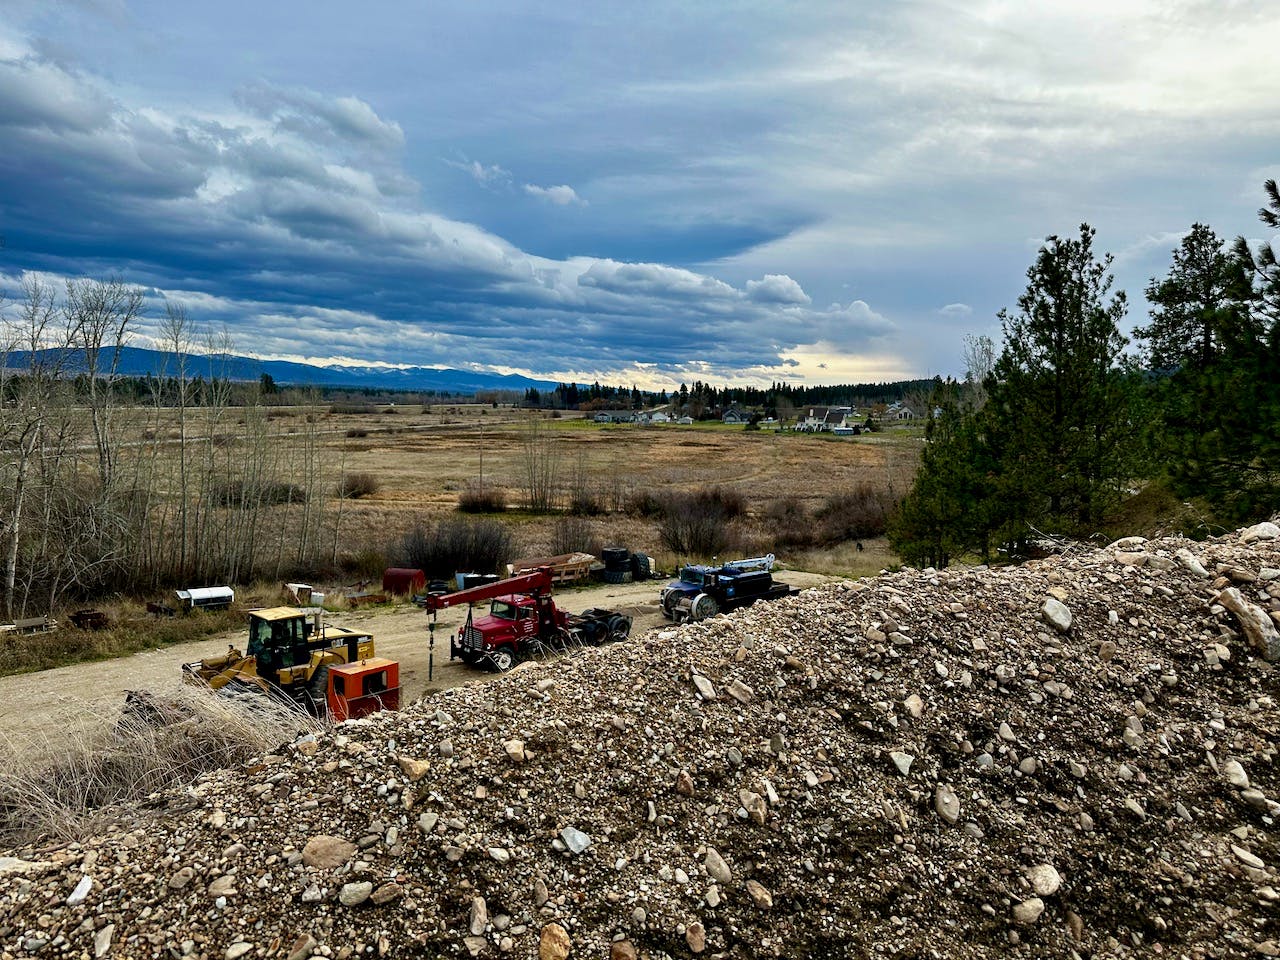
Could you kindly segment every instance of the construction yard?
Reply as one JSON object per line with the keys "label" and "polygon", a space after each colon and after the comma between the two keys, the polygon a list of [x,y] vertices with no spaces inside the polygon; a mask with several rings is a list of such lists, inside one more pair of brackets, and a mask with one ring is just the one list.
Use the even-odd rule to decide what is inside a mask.
{"label": "construction yard", "polygon": [[[146,690],[165,695],[175,690],[181,682],[180,664],[224,653],[229,645],[245,648],[244,627],[211,638],[149,650],[129,656],[67,666],[40,672],[37,683],[29,673],[0,678],[0,736],[14,752],[24,753],[65,737],[69,728],[114,722],[129,690]],[[438,613],[433,678],[428,680],[430,652],[427,612],[406,603],[327,615],[328,621],[373,634],[378,655],[398,660],[404,705],[428,693],[464,684],[486,682],[498,674],[450,660],[449,639],[468,616],[463,606]],[[557,591],[557,600],[574,611],[593,607],[611,607],[633,617],[632,640],[665,623],[656,599],[662,580],[639,583],[596,585]],[[828,582],[829,577],[795,572],[780,573],[778,579],[802,588]]]}
{"label": "construction yard", "polygon": [[649,634],[440,692],[406,709],[329,730],[311,728],[238,764],[118,811],[84,835],[31,840],[0,858],[0,957],[385,958],[730,958],[1275,956],[1280,949],[1277,742],[1274,660],[1280,656],[1280,528],[1267,524],[1209,541],[1134,539],[999,570],[904,571],[861,582],[839,582],[731,615]]}

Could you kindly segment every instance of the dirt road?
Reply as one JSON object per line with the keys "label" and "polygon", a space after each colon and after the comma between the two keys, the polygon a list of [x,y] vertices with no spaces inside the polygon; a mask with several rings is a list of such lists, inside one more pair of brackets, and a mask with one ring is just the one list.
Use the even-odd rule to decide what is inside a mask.
{"label": "dirt road", "polygon": [[[70,666],[36,673],[0,678],[0,741],[7,740],[17,749],[29,743],[55,738],[60,730],[114,717],[128,690],[168,691],[179,687],[181,663],[222,654],[230,643],[243,649],[244,634],[230,633],[219,637],[140,653],[127,657]],[[378,654],[400,661],[403,704],[419,698],[429,691],[485,680],[495,675],[449,660],[449,638],[466,619],[466,608],[452,608],[438,614],[433,677],[429,680],[428,614],[408,604],[390,610],[333,614],[328,619],[335,624],[368,630],[374,637]],[[661,580],[644,583],[594,586],[557,592],[557,601],[572,612],[595,607],[615,609],[634,617],[633,637],[666,623],[656,602]],[[801,589],[830,581],[826,576],[789,571],[780,573],[777,578]]]}

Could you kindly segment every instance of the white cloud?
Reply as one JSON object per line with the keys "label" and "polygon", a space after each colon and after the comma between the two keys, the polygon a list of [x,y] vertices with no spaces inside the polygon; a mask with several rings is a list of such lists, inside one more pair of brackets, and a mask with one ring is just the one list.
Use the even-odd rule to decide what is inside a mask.
{"label": "white cloud", "polygon": [[964,303],[950,303],[938,309],[937,313],[944,318],[953,319],[964,319],[970,317],[974,312],[972,307]]}
{"label": "white cloud", "polygon": [[545,200],[557,206],[578,205],[586,206],[586,201],[581,198],[571,186],[563,185],[544,187],[529,183],[525,183],[523,189],[526,194]]}
{"label": "white cloud", "polygon": [[749,299],[759,303],[794,304],[809,304],[812,300],[803,290],[799,283],[789,276],[778,274],[769,274],[759,281],[748,281],[745,286]]}
{"label": "white cloud", "polygon": [[467,172],[477,184],[489,189],[511,186],[512,174],[498,164],[487,165],[475,160],[468,160],[459,161],[446,159],[444,163]]}

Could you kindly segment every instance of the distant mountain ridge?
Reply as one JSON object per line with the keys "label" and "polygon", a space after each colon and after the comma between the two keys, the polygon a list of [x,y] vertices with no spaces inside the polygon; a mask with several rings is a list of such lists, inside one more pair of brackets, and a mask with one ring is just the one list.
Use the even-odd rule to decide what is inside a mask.
{"label": "distant mountain ridge", "polygon": [[[267,373],[279,386],[316,386],[337,388],[430,391],[466,395],[488,390],[524,391],[529,388],[553,390],[557,385],[554,381],[539,380],[522,376],[445,368],[409,367],[401,369],[358,365],[325,367],[292,361],[264,360],[230,354],[191,354],[186,357],[188,377],[215,377],[238,381],[254,381]],[[123,347],[117,374],[135,377],[176,375],[177,363],[174,353],[137,347]],[[20,351],[9,354],[7,366],[12,370],[30,366],[29,353]],[[83,371],[85,365],[83,355],[73,351],[67,359],[67,372]],[[39,353],[53,360],[54,351],[48,350]]]}

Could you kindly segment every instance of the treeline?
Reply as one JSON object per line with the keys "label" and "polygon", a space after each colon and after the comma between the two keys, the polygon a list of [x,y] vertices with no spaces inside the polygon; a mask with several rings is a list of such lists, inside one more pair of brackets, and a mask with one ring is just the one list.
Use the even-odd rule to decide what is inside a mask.
{"label": "treeline", "polygon": [[922,379],[895,382],[809,386],[776,382],[767,387],[717,386],[697,380],[690,386],[682,383],[676,391],[643,391],[634,386],[560,384],[551,391],[525,390],[523,406],[550,409],[592,410],[597,409],[642,409],[670,405],[675,412],[695,417],[716,416],[731,407],[746,407],[786,419],[805,406],[850,406],[863,408],[903,399],[914,394],[927,396],[934,386],[934,380]]}
{"label": "treeline", "polygon": [[[1242,236],[1227,244],[1209,227],[1197,222],[1180,242],[1166,276],[1152,279],[1145,292],[1151,306],[1149,322],[1135,331],[1139,349],[1136,357],[1118,328],[1128,309],[1124,292],[1112,292],[1111,257],[1093,255],[1094,230],[1083,224],[1078,238],[1051,237],[1039,252],[1016,310],[1000,312],[1004,342],[999,352],[981,338],[969,340],[966,381],[936,384],[934,401],[942,413],[927,424],[927,443],[915,485],[891,519],[890,536],[896,551],[911,564],[941,566],[960,556],[1026,555],[1032,541],[1045,534],[1082,538],[1094,535],[1140,486],[1164,486],[1174,497],[1202,505],[1209,519],[1225,525],[1280,511],[1280,271],[1272,245],[1251,246]],[[1280,227],[1280,198],[1275,181],[1268,181],[1261,219],[1268,227]]]}

